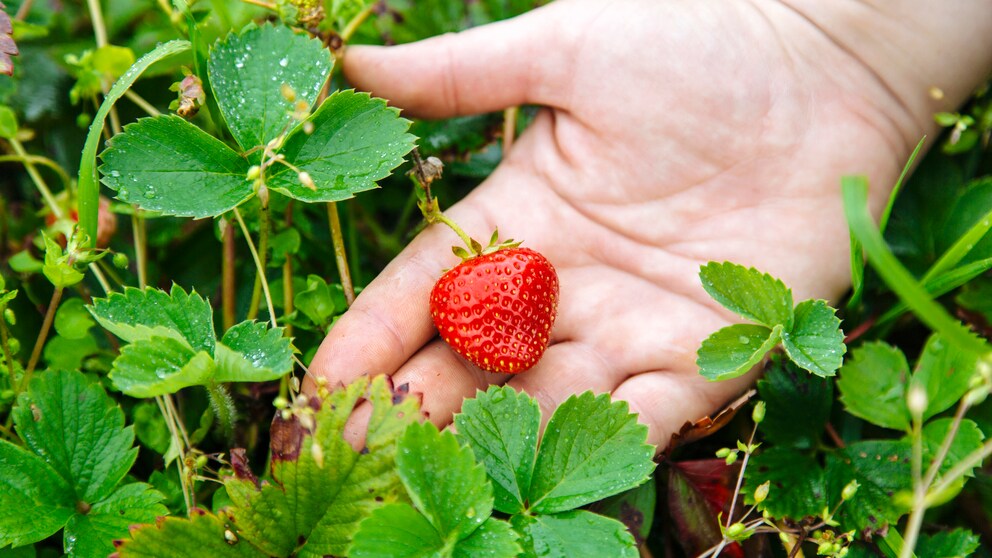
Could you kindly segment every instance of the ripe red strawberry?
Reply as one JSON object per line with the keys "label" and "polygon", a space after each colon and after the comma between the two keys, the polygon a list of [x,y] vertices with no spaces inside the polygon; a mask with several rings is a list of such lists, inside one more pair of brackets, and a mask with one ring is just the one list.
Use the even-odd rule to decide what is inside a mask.
{"label": "ripe red strawberry", "polygon": [[430,299],[430,312],[442,338],[458,353],[477,366],[491,372],[520,373],[535,365],[548,347],[550,332],[556,318],[559,293],[558,277],[551,263],[538,252],[527,248],[512,247],[469,258],[444,274],[434,286]]}

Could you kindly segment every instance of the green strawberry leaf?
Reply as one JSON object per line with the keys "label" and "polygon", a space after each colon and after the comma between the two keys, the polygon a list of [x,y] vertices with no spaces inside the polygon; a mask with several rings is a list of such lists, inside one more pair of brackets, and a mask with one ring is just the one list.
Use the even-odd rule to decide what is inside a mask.
{"label": "green strawberry leaf", "polygon": [[155,523],[157,517],[167,515],[168,509],[160,503],[164,496],[144,483],[130,483],[122,486],[108,497],[92,506],[85,514],[77,513],[71,518],[65,527],[64,536],[64,550],[70,558],[85,558],[110,555],[114,550],[113,541],[126,536],[132,525]]}
{"label": "green strawberry leaf", "polygon": [[519,533],[524,550],[520,557],[528,558],[577,556],[606,556],[622,558],[636,558],[639,554],[632,535],[623,524],[618,521],[583,510],[575,510],[552,515],[536,516],[515,515],[512,519],[513,528]]}
{"label": "green strawberry leaf", "polygon": [[942,412],[958,402],[968,390],[970,382],[976,371],[978,355],[968,351],[963,351],[943,340],[938,334],[934,334],[928,340],[919,359],[911,381],[912,384],[924,386],[927,396],[928,404],[923,416],[924,420]]}
{"label": "green strawberry leaf", "polygon": [[[403,158],[414,146],[414,137],[407,133],[411,122],[400,117],[397,109],[387,106],[386,101],[350,90],[333,93],[305,123],[299,124],[287,138],[281,152],[291,164],[310,175],[316,188],[310,189],[299,180],[298,171],[284,165],[277,165],[267,179],[269,188],[306,202],[326,202],[347,199],[360,192],[376,188],[376,181],[386,177],[403,162]],[[309,133],[304,126],[313,128]]]}
{"label": "green strawberry leaf", "polygon": [[588,510],[595,513],[616,519],[625,525],[632,534],[639,545],[645,542],[649,537],[654,521],[657,501],[658,489],[656,478],[653,474],[649,481],[637,487],[593,504]]}
{"label": "green strawberry leaf", "polygon": [[264,323],[246,321],[234,326],[227,331],[216,347],[216,357],[217,367],[214,380],[218,382],[262,382],[277,379],[289,373],[293,368],[293,352],[290,339],[283,336],[283,328],[270,328]]}
{"label": "green strawberry leaf", "polygon": [[849,413],[877,425],[898,430],[908,430],[910,423],[910,415],[905,402],[905,388],[909,372],[909,366],[903,353],[898,349],[883,342],[867,342],[852,352],[851,356],[841,369],[837,386],[841,394],[840,399]]}
{"label": "green strawberry leaf", "polygon": [[931,535],[921,535],[915,549],[916,556],[931,558],[960,558],[970,556],[979,548],[981,541],[980,537],[971,532],[964,529],[956,529],[952,531],[941,532]]}
{"label": "green strawberry leaf", "polygon": [[[295,417],[285,421],[277,417],[273,424],[272,482],[259,487],[251,480],[231,477],[225,483],[233,505],[228,513],[241,532],[240,536],[270,555],[312,557],[344,554],[360,521],[385,502],[394,501],[403,490],[395,469],[396,439],[405,427],[418,419],[416,398],[404,398],[390,389],[381,375],[369,387],[367,378],[359,380],[344,389],[331,393],[315,416],[316,429],[311,435]],[[375,407],[369,429],[367,451],[357,452],[344,440],[342,434],[347,421],[359,399],[367,395]]]}
{"label": "green strawberry leaf", "polygon": [[10,545],[19,546],[43,540],[63,527],[75,512],[72,487],[38,456],[4,440],[0,440],[0,548]]}
{"label": "green strawberry leaf", "polygon": [[114,136],[111,147],[101,153],[102,164],[99,169],[103,175],[102,183],[117,192],[116,199],[168,215],[201,218],[219,215],[241,204],[253,195],[252,183],[245,181],[249,166],[248,161],[223,143],[175,114],[151,118],[143,118],[125,127],[123,133]]}
{"label": "green strawberry leaf", "polygon": [[[939,470],[942,475],[960,462],[964,460],[972,453],[980,450],[985,437],[976,422],[968,419],[963,419],[949,449],[948,453]],[[924,426],[922,433],[923,437],[924,462],[928,468],[942,445],[952,423],[953,418],[940,418],[932,421]],[[965,476],[972,476],[974,468],[967,472]]]}
{"label": "green strawberry leaf", "polygon": [[493,499],[491,486],[486,477],[486,468],[476,463],[471,449],[459,446],[457,439],[450,432],[440,433],[432,423],[410,425],[399,441],[399,451],[396,458],[398,472],[415,507],[422,513],[445,541],[450,537],[465,538],[478,528],[492,513]]}
{"label": "green strawberry leaf", "polygon": [[[759,426],[765,440],[785,446],[808,449],[817,447],[830,415],[833,399],[833,382],[828,379],[811,377],[805,372],[783,358],[773,358],[773,364],[766,372],[757,385],[760,399],[766,403],[766,416]],[[799,408],[803,412],[795,412]]]}
{"label": "green strawberry leaf", "polygon": [[324,329],[330,323],[333,317],[345,311],[348,306],[342,287],[338,284],[328,285],[324,279],[317,275],[308,275],[307,280],[307,289],[296,293],[294,300],[294,307],[301,312],[316,325]]}
{"label": "green strawberry leaf", "polygon": [[191,556],[208,556],[212,558],[269,558],[269,556],[238,537],[234,528],[230,528],[226,519],[198,509],[192,513],[191,518],[168,517],[154,525],[132,531],[129,538],[124,538],[118,550],[118,558],[187,558]]}
{"label": "green strawberry leaf", "polygon": [[395,503],[376,509],[362,524],[347,555],[352,558],[416,558],[440,555],[438,551],[444,547],[445,543],[428,520],[410,505],[403,503]]}
{"label": "green strawberry leaf", "polygon": [[152,288],[141,290],[134,288],[126,288],[123,294],[115,293],[103,299],[95,299],[90,310],[100,325],[127,342],[132,342],[153,337],[169,337],[183,341],[196,352],[204,351],[213,357],[216,340],[213,325],[213,313],[209,303],[193,290],[188,294],[177,285],[173,285],[170,293]]}
{"label": "green strawberry leaf", "polygon": [[176,392],[185,387],[207,384],[216,373],[216,362],[205,352],[195,352],[184,342],[171,337],[151,337],[133,342],[123,347],[119,355],[115,360],[109,376],[116,388],[128,395],[138,398],[148,398]]}
{"label": "green strawberry leaf", "polygon": [[771,329],[760,325],[746,324],[736,324],[722,328],[705,339],[698,350],[696,362],[701,375],[711,381],[731,379],[745,374],[755,366],[780,342],[782,334],[782,326],[778,325]]}
{"label": "green strawberry leaf", "polygon": [[765,482],[771,482],[767,499],[759,505],[759,510],[769,512],[774,518],[788,518],[798,522],[808,516],[817,516],[822,512],[827,495],[823,467],[818,463],[815,455],[787,447],[773,446],[753,456],[746,470],[745,499],[748,504],[754,504],[753,496],[755,489]]}
{"label": "green strawberry leaf", "polygon": [[791,291],[779,280],[767,274],[729,262],[710,262],[700,268],[699,275],[705,290],[721,305],[744,318],[772,328],[778,325],[784,326],[785,330],[790,330],[793,318],[793,301]]}
{"label": "green strawberry leaf", "polygon": [[67,339],[75,340],[82,339],[88,336],[89,330],[96,324],[86,308],[81,298],[72,298],[62,302],[55,315],[54,324],[55,329],[58,334]]}
{"label": "green strawberry leaf", "polygon": [[566,511],[622,492],[647,481],[654,468],[654,447],[646,443],[647,427],[637,422],[637,416],[629,413],[627,403],[622,401],[610,402],[609,395],[594,396],[590,391],[571,397],[561,404],[550,419],[541,442],[527,499],[531,510],[544,514]]}
{"label": "green strawberry leaf", "polygon": [[822,377],[833,376],[841,366],[846,348],[844,344],[844,335],[840,328],[840,321],[835,314],[835,310],[828,306],[826,302],[821,300],[806,300],[796,305],[792,330],[782,334],[783,346],[789,358],[799,366],[813,374]]}
{"label": "green strawberry leaf", "polygon": [[517,558],[522,551],[522,547],[518,544],[518,536],[509,523],[505,521],[489,518],[468,537],[457,542],[452,553],[452,558]]}
{"label": "green strawberry leaf", "polygon": [[825,476],[828,496],[832,507],[839,503],[842,489],[853,480],[858,482],[859,487],[854,497],[840,505],[839,518],[842,530],[856,530],[860,532],[876,532],[896,523],[906,510],[897,505],[893,496],[898,492],[911,490],[912,484],[910,458],[911,450],[909,442],[885,440],[858,442],[827,456]]}
{"label": "green strawberry leaf", "polygon": [[41,457],[62,479],[70,487],[69,494],[73,500],[92,504],[106,497],[129,471],[137,456],[138,450],[133,445],[134,435],[131,427],[125,428],[124,413],[99,384],[91,381],[80,372],[48,372],[32,379],[28,390],[20,395],[13,416],[19,435],[29,449]]}
{"label": "green strawberry leaf", "polygon": [[513,514],[524,510],[536,459],[541,415],[539,406],[535,400],[524,393],[519,393],[509,387],[490,386],[486,393],[478,392],[475,398],[464,400],[461,413],[455,416],[458,441],[471,447],[477,459],[485,466],[494,490],[494,507],[501,512]]}
{"label": "green strawberry leaf", "polygon": [[[240,146],[245,150],[264,145],[281,134],[291,123],[295,102],[302,102],[309,108],[316,99],[331,69],[333,57],[330,52],[322,47],[320,41],[282,26],[264,25],[258,27],[251,25],[239,34],[232,33],[212,48],[208,62],[210,82],[219,108],[232,134]],[[281,90],[284,84],[295,92],[296,101],[292,102],[286,99]]]}
{"label": "green strawberry leaf", "polygon": [[23,546],[15,548],[0,548],[0,558],[37,558],[36,548],[33,546]]}

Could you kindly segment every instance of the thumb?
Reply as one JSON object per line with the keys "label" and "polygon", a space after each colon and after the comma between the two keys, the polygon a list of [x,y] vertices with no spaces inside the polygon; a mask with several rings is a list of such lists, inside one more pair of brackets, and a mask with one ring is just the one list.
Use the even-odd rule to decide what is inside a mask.
{"label": "thumb", "polygon": [[439,118],[488,112],[526,103],[554,106],[556,100],[552,93],[561,89],[561,79],[569,74],[565,68],[561,36],[557,31],[565,27],[556,20],[556,4],[552,4],[512,19],[404,45],[388,47],[366,46],[348,46],[344,58],[344,74],[358,89],[367,90],[418,117]]}

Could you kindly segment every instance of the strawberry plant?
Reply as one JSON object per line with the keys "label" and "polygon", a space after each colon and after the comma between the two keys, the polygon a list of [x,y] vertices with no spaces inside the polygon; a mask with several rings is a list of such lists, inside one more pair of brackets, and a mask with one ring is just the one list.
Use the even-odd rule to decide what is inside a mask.
{"label": "strawberry plant", "polygon": [[[602,361],[592,381],[553,357],[557,345],[582,344],[566,327],[576,266],[534,238],[474,240],[440,210],[465,196],[509,154],[516,134],[548,116],[526,106],[488,114],[422,121],[349,83],[342,70],[351,45],[411,42],[508,19],[545,3],[531,0],[407,0],[87,1],[4,0],[0,16],[0,558],[101,557],[673,557],[992,557],[992,441],[992,328],[992,161],[988,151],[992,114],[988,86],[964,106],[932,115],[946,131],[922,160],[919,144],[879,214],[866,177],[835,176],[851,237],[825,239],[851,246],[851,290],[842,298],[823,301],[730,255],[701,265],[681,288],[698,291],[694,304],[724,325],[697,345],[694,380],[659,395],[650,408],[589,387],[617,363]],[[471,398],[451,402],[451,420],[437,416],[438,393],[419,393],[415,365],[389,378],[372,369],[350,381],[327,383],[314,363],[318,346],[350,333],[341,319],[371,280],[422,228],[450,225],[462,242],[451,265],[429,252],[407,261],[410,279],[435,287],[419,304],[424,337],[436,333],[483,382]],[[678,409],[678,398],[700,396],[722,404],[707,388],[729,386],[740,397],[707,416],[693,418],[657,447],[644,418]],[[367,353],[411,351],[395,333],[360,340]],[[635,309],[600,303],[584,318],[594,322]],[[503,201],[525,213],[533,200],[523,187]],[[612,169],[596,168],[596,195],[609,193]],[[625,358],[671,348],[630,343]],[[458,79],[422,94],[449,96]],[[552,165],[540,171],[574,188]],[[621,260],[622,246],[594,246]],[[769,252],[790,239],[767,235]],[[404,296],[409,283],[397,280],[393,294]],[[555,383],[527,383],[548,372]],[[427,72],[447,61],[424,60]]]}

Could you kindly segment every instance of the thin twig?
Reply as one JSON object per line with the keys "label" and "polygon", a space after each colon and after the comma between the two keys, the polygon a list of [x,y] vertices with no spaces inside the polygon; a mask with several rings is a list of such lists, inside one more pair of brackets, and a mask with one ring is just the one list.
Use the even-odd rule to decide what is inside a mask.
{"label": "thin twig", "polygon": [[270,320],[273,327],[278,327],[268,283],[264,276],[264,272],[259,255],[252,240],[248,229],[238,209],[234,207],[233,212],[245,237],[248,246],[257,268],[262,278],[262,287],[269,309]]}
{"label": "thin twig", "polygon": [[346,299],[349,306],[353,303],[356,297],[351,278],[344,241],[339,217],[337,207],[335,202],[330,202],[326,204],[329,223],[336,263],[339,274]]}
{"label": "thin twig", "polygon": [[55,313],[63,294],[63,287],[57,286],[54,291],[45,315],[44,320],[23,376],[19,385],[18,392],[23,391],[26,387],[37,364],[41,356],[42,350],[51,328],[54,319]]}
{"label": "thin twig", "polygon": [[125,91],[125,96],[152,117],[160,116],[161,112],[150,103],[132,90],[129,89]]}

